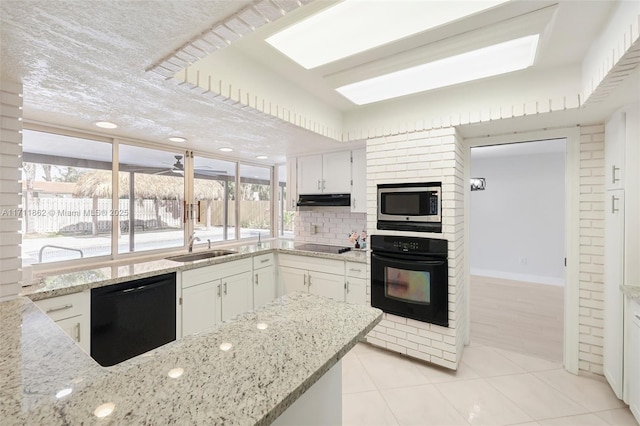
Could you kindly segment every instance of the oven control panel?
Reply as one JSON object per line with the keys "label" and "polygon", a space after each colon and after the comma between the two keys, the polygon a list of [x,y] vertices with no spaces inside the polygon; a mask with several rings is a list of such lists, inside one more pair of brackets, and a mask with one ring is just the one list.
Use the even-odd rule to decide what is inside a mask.
{"label": "oven control panel", "polygon": [[373,235],[371,238],[371,248],[373,252],[404,253],[410,253],[418,255],[425,254],[447,256],[447,240],[441,239],[381,235]]}

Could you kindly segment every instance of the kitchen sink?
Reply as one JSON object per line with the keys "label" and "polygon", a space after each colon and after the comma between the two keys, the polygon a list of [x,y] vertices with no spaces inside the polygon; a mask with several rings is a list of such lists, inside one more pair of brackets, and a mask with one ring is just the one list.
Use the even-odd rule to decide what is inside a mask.
{"label": "kitchen sink", "polygon": [[212,250],[214,251],[209,251],[197,253],[190,253],[186,254],[167,257],[166,259],[179,262],[186,262],[206,259],[223,256],[229,255],[238,253],[236,251],[228,250]]}

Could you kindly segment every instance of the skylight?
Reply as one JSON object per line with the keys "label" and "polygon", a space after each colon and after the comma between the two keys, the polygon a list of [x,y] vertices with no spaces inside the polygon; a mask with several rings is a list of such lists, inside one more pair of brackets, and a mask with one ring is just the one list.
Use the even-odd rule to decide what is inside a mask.
{"label": "skylight", "polygon": [[539,35],[536,34],[475,50],[369,79],[343,86],[336,89],[341,94],[356,104],[361,105],[457,84],[507,73],[523,69],[532,65],[535,58]]}
{"label": "skylight", "polygon": [[365,0],[345,0],[281,31],[266,39],[268,43],[305,68],[311,69],[399,39],[433,28],[506,2],[507,0],[487,0],[443,1],[425,0],[421,1],[401,0],[387,1]]}

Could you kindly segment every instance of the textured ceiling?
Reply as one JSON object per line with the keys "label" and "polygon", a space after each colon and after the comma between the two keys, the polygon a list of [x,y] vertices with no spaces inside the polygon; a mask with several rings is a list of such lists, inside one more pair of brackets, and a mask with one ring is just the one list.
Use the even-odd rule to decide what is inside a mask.
{"label": "textured ceiling", "polygon": [[[113,131],[100,131],[104,134],[171,145],[180,151],[185,145],[168,143],[167,138],[173,135],[188,137],[187,149],[215,152],[222,146],[235,146],[236,152],[226,156],[254,160],[257,155],[269,155],[267,163],[282,162],[286,155],[341,148],[345,145],[248,108],[242,109],[222,100],[209,98],[145,70],[205,30],[251,4],[254,0],[150,0],[111,1],[107,0],[0,0],[0,70],[2,78],[24,82],[24,115],[27,122],[51,123],[65,127],[96,132],[92,124],[96,120],[116,121],[121,127]],[[295,84],[335,108],[346,110],[345,104],[335,99],[335,94],[323,79],[338,72],[359,72],[359,65],[374,64],[376,59],[384,60],[390,54],[408,49],[411,43],[407,40],[308,73],[264,47],[264,36],[312,11],[325,7],[329,0],[316,0],[229,47],[257,60],[258,64],[283,76],[289,84]],[[538,66],[549,67],[578,62],[606,20],[614,2],[606,1],[581,2],[561,1],[559,9],[547,29]],[[495,21],[500,21],[556,2],[517,0],[487,14],[416,38],[415,43],[429,44],[438,38],[445,41],[454,34]],[[294,0],[272,0],[278,2]]]}
{"label": "textured ceiling", "polygon": [[78,129],[97,130],[90,124],[99,119],[116,121],[121,127],[109,134],[167,144],[166,137],[173,135],[185,135],[189,140],[187,148],[213,151],[222,146],[233,146],[238,149],[234,156],[251,159],[260,154],[268,155],[271,161],[283,161],[286,152],[338,144],[331,140],[264,115],[240,109],[220,101],[204,98],[154,74],[145,72],[146,68],[215,22],[223,19],[250,2],[245,0],[193,1],[189,0],[173,1],[23,1],[1,0],[0,7],[1,74],[3,79],[22,81],[24,85],[24,116],[27,121],[41,121]]}

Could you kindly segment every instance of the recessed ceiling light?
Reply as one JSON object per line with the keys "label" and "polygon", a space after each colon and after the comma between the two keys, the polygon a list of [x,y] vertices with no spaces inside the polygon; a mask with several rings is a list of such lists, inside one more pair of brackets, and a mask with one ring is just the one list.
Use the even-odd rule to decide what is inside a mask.
{"label": "recessed ceiling light", "polygon": [[113,403],[106,403],[97,407],[94,412],[94,415],[99,418],[103,418],[106,417],[112,413],[115,408],[115,404]]}
{"label": "recessed ceiling light", "polygon": [[268,157],[264,155],[260,155],[256,157],[256,159],[263,160],[268,159]]}
{"label": "recessed ceiling light", "polygon": [[356,104],[361,105],[457,84],[524,69],[532,65],[535,57],[539,35],[536,34],[493,45],[391,73],[343,86],[336,89],[341,94]]}
{"label": "recessed ceiling light", "polygon": [[347,57],[366,50],[428,30],[506,2],[509,0],[477,1],[377,1],[345,0],[281,31],[265,39],[268,43],[305,68],[309,69]]}
{"label": "recessed ceiling light", "polygon": [[222,152],[231,152],[234,150],[231,148],[225,147],[218,149]]}
{"label": "recessed ceiling light", "polygon": [[168,140],[172,142],[176,142],[180,143],[188,141],[187,140],[187,139],[183,137],[179,137],[173,136],[175,137],[169,137]]}
{"label": "recessed ceiling light", "polygon": [[94,123],[95,126],[106,129],[114,129],[118,127],[118,125],[112,122],[106,121],[98,121]]}

